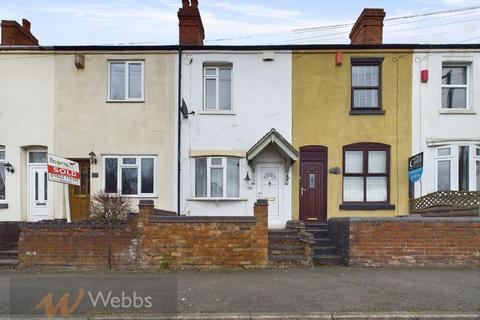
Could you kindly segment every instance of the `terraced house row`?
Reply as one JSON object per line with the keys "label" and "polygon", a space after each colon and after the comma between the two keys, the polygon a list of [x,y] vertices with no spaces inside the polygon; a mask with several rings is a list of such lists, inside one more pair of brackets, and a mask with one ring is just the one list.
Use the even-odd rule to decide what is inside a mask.
{"label": "terraced house row", "polygon": [[[204,31],[197,0],[185,1],[179,11],[179,46],[41,46],[31,31],[30,22],[2,21],[0,108],[0,221],[33,221],[71,218],[75,220],[88,219],[90,197],[101,190],[138,200],[153,200],[156,207],[190,216],[252,216],[252,205],[258,199],[268,199],[268,228],[284,228],[288,221],[323,222],[332,217],[396,216],[408,214],[410,199],[442,190],[475,191],[480,189],[480,46],[475,44],[418,45],[382,43],[385,12],[381,9],[364,9],[350,33],[351,45],[203,46]],[[47,152],[80,162],[81,184],[68,189],[47,179]],[[420,182],[408,183],[408,158],[420,152],[424,152],[424,172]]]}

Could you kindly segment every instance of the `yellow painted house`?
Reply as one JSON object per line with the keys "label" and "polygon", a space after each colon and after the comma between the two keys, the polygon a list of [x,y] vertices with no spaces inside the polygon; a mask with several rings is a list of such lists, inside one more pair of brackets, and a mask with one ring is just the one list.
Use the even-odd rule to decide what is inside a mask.
{"label": "yellow painted house", "polygon": [[292,213],[294,219],[323,222],[332,217],[387,216],[407,214],[409,201],[408,190],[407,162],[411,152],[411,87],[413,50],[397,45],[381,45],[381,31],[383,24],[379,26],[380,38],[367,39],[373,30],[360,25],[360,29],[367,29],[369,34],[359,34],[356,28],[364,15],[365,10],[352,30],[352,45],[311,48],[293,51],[292,65],[293,79],[293,124],[292,139],[294,147],[300,151],[300,160],[293,166],[292,195]]}

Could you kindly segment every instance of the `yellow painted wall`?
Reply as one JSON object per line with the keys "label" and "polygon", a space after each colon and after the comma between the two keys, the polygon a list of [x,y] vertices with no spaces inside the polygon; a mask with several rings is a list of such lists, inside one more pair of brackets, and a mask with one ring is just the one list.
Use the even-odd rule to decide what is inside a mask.
{"label": "yellow painted wall", "polygon": [[[390,190],[390,203],[396,205],[395,210],[348,211],[339,209],[342,199],[342,175],[328,174],[327,180],[328,218],[343,216],[390,216],[408,213],[408,179],[407,160],[411,153],[411,101],[412,51],[398,51],[352,50],[343,52],[343,62],[341,66],[335,66],[335,51],[298,51],[293,53],[293,144],[297,149],[306,145],[320,145],[328,147],[328,168],[343,167],[342,153],[344,145],[361,142],[376,142],[391,145]],[[382,104],[386,115],[348,115],[351,108],[351,57],[383,57],[382,76]],[[300,161],[293,166],[292,192],[292,211],[294,220],[299,218],[299,173]]]}

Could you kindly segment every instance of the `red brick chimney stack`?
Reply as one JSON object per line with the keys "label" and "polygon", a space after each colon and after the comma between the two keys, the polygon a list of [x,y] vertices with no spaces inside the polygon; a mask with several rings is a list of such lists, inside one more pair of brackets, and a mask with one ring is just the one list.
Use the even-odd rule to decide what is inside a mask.
{"label": "red brick chimney stack", "polygon": [[198,0],[182,0],[182,8],[180,8],[178,12],[179,26],[179,44],[182,46],[203,46],[204,34],[204,30],[202,21],[200,13],[198,7]]}
{"label": "red brick chimney stack", "polygon": [[365,8],[357,20],[351,31],[350,35],[351,45],[360,45],[383,44],[383,22],[386,15],[384,9]]}
{"label": "red brick chimney stack", "polygon": [[26,19],[22,19],[22,25],[15,21],[11,20],[1,20],[1,45],[8,46],[38,46],[39,44],[37,39],[30,31],[31,27],[31,23]]}

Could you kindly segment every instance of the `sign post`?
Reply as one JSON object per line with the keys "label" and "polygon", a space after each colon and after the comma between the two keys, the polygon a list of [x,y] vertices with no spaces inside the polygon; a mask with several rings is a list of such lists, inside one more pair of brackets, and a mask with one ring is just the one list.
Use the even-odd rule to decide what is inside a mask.
{"label": "sign post", "polygon": [[79,163],[63,158],[57,156],[52,154],[48,154],[48,158],[47,162],[48,168],[48,180],[50,181],[64,184],[64,192],[67,221],[71,223],[71,218],[69,200],[68,185],[73,185],[80,186],[80,178]]}
{"label": "sign post", "polygon": [[415,155],[409,158],[408,163],[409,180],[412,182],[416,182],[420,180],[422,176],[423,172],[423,152],[420,153]]}

